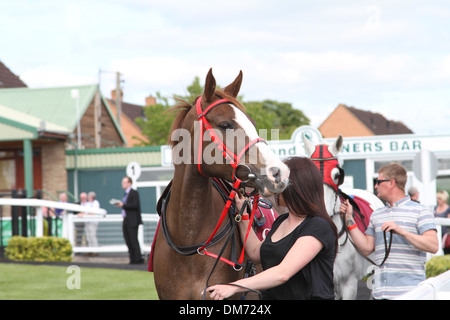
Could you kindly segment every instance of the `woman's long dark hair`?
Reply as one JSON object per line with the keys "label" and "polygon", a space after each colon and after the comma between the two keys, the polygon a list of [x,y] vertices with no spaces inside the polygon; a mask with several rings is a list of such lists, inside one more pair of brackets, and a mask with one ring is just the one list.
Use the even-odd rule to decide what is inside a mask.
{"label": "woman's long dark hair", "polygon": [[282,192],[282,196],[290,212],[298,216],[319,216],[326,220],[331,226],[336,238],[336,252],[337,254],[338,243],[337,228],[327,212],[324,200],[324,194],[323,179],[317,167],[309,158],[299,157],[293,157],[284,161],[290,170],[289,183],[286,189]]}

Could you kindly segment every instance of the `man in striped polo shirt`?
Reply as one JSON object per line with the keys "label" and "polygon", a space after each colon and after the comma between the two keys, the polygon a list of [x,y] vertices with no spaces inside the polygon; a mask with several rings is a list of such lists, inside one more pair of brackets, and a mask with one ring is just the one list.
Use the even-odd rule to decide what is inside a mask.
{"label": "man in striped polo shirt", "polygon": [[392,299],[413,289],[422,281],[426,279],[425,272],[426,252],[436,253],[439,248],[436,227],[432,210],[411,200],[409,196],[405,196],[405,187],[407,179],[406,169],[397,164],[390,164],[381,167],[375,187],[379,198],[386,202],[386,207],[375,210],[371,216],[368,228],[364,234],[356,226],[353,216],[353,209],[348,200],[341,204],[340,210],[341,214],[345,214],[345,221],[353,241],[360,252],[366,256],[375,251],[375,263],[381,264],[385,257],[385,243],[384,234],[388,238],[386,243],[389,243],[389,237],[393,236],[390,254],[383,265],[375,268],[374,280],[372,293],[373,299]]}

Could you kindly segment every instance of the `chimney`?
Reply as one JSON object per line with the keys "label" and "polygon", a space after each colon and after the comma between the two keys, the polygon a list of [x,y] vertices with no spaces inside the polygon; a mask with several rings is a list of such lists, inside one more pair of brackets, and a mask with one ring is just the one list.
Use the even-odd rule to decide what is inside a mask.
{"label": "chimney", "polygon": [[[114,90],[111,90],[111,98],[112,100],[116,100],[116,89],[112,89]],[[123,92],[121,89],[121,101],[123,101]]]}
{"label": "chimney", "polygon": [[145,106],[149,106],[156,105],[156,98],[151,95],[145,98]]}

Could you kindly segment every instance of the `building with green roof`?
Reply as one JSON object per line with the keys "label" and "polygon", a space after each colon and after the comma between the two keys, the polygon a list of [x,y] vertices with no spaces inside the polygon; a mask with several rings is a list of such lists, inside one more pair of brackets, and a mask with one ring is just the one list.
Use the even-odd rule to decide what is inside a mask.
{"label": "building with green roof", "polygon": [[44,190],[52,198],[60,192],[68,189],[66,165],[66,149],[74,151],[95,148],[111,148],[122,147],[126,145],[126,139],[114,116],[96,84],[91,85],[43,88],[34,89],[25,87],[0,89],[0,193],[7,193],[13,190],[26,190],[28,198],[33,195],[34,190]]}

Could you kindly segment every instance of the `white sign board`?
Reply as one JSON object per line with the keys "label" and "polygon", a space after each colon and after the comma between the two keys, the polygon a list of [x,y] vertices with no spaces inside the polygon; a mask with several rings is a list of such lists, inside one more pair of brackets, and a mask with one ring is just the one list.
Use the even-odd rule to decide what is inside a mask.
{"label": "white sign board", "polygon": [[131,162],[127,165],[126,172],[127,176],[128,176],[133,179],[133,182],[136,182],[139,177],[140,177],[141,173],[141,166],[136,162]]}

